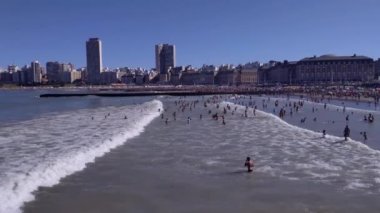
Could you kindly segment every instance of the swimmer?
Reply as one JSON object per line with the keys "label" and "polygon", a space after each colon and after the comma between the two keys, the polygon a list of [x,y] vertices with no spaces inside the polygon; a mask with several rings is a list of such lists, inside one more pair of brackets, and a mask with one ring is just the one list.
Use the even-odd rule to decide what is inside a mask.
{"label": "swimmer", "polygon": [[347,139],[350,135],[350,130],[348,126],[347,124],[344,130],[344,133],[345,141],[347,141]]}
{"label": "swimmer", "polygon": [[252,169],[254,166],[253,161],[249,158],[251,157],[247,157],[245,162],[244,166],[247,167],[247,172],[252,172],[253,170]]}
{"label": "swimmer", "polygon": [[322,133],[323,134],[323,138],[327,137],[326,136],[326,130],[323,130]]}

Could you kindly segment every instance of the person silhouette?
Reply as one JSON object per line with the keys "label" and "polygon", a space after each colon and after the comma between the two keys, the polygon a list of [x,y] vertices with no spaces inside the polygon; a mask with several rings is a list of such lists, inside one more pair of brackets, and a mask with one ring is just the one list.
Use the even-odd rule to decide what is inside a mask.
{"label": "person silhouette", "polygon": [[254,163],[253,162],[250,158],[251,157],[247,157],[245,162],[244,166],[247,167],[247,172],[252,172],[253,171],[252,168],[254,167]]}

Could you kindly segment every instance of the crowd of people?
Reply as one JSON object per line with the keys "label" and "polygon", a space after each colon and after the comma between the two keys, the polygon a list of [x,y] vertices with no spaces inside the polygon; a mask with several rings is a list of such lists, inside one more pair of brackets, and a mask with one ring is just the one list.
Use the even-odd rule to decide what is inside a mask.
{"label": "crowd of people", "polygon": [[[183,97],[178,97],[176,100],[172,101],[172,105],[166,105],[161,114],[161,118],[166,125],[177,120],[178,113],[182,113],[181,119],[186,118],[186,124],[190,124],[195,113],[199,113],[199,121],[206,117],[223,125],[227,125],[227,115],[236,115],[245,118],[257,116],[256,115],[259,105],[263,111],[270,111],[268,107],[273,106],[272,112],[280,118],[285,120],[287,116],[292,117],[296,113],[304,111],[305,101],[309,101],[317,103],[321,103],[321,107],[313,106],[312,105],[310,113],[306,113],[299,114],[301,125],[307,122],[308,115],[309,116],[322,110],[329,110],[325,99],[311,97],[301,100],[287,99],[281,102],[277,99],[272,97],[262,97],[259,102],[256,96],[256,99],[249,95],[216,95],[212,96],[200,96],[196,99]],[[340,110],[338,106],[337,111],[341,111],[345,117],[346,124],[343,129],[343,137],[346,142],[350,136],[351,132],[349,127],[350,113],[353,114],[355,112],[346,113],[346,108],[343,101]],[[369,113],[368,116],[364,116],[364,121],[371,123],[375,120],[373,114]],[[361,134],[365,143],[368,138],[367,132],[362,130]],[[316,113],[308,122],[317,122],[318,115]],[[249,172],[253,166],[253,163],[246,163],[245,165],[248,169]],[[327,133],[327,129],[322,129],[322,138],[326,137]],[[238,105],[244,107],[243,110],[238,110]],[[335,120],[331,120],[331,124],[335,124]],[[230,101],[223,104],[221,103],[224,101]],[[252,161],[250,158],[246,161]],[[199,108],[202,110],[195,110]]]}

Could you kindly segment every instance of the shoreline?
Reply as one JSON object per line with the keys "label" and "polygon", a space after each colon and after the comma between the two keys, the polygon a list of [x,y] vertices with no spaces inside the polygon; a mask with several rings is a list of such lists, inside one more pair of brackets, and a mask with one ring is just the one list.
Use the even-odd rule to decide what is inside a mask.
{"label": "shoreline", "polygon": [[224,95],[228,94],[247,95],[282,95],[297,96],[309,99],[313,101],[320,102],[327,100],[352,101],[357,102],[379,102],[380,92],[375,89],[369,89],[363,90],[359,89],[343,90],[329,89],[321,90],[321,88],[309,87],[263,87],[241,86],[237,87],[233,86],[207,86],[203,85],[191,86],[154,85],[153,85],[148,85],[144,86],[98,86],[94,87],[90,86],[82,87],[28,87],[0,88],[0,91],[34,91],[39,90],[44,91],[39,97],[61,97],[90,96],[113,97],[144,96],[154,96],[159,95],[182,96],[213,95]]}

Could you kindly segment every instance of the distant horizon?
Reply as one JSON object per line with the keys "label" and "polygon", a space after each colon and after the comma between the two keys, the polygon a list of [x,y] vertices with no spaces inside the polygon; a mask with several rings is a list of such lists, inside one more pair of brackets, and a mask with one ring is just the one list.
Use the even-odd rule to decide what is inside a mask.
{"label": "distant horizon", "polygon": [[239,0],[235,1],[225,0],[185,0],[143,1],[131,0],[127,2],[119,1],[107,2],[103,1],[77,0],[57,1],[53,3],[48,0],[36,0],[32,2],[25,2],[21,0],[4,0],[0,17],[0,24],[4,29],[0,35],[0,67],[6,69],[8,65],[14,64],[20,67],[27,65],[36,60],[45,65],[48,60],[74,64],[76,68],[86,67],[85,41],[96,36],[102,41],[104,66],[113,69],[120,67],[139,67],[150,69],[155,67],[154,52],[154,45],[161,43],[175,44],[177,51],[177,65],[200,67],[204,64],[212,65],[231,64],[237,65],[257,61],[265,63],[271,60],[278,61],[297,61],[307,57],[330,54],[346,56],[356,54],[370,57],[376,60],[380,57],[379,38],[380,30],[377,22],[380,18],[376,8],[380,8],[380,2],[375,0],[364,0],[359,2],[354,0],[319,1],[277,0]]}

